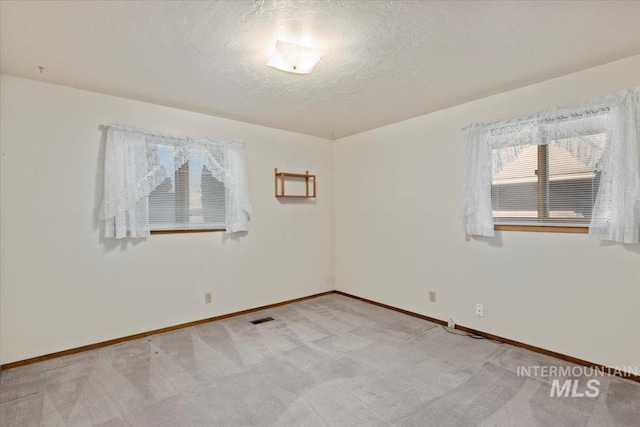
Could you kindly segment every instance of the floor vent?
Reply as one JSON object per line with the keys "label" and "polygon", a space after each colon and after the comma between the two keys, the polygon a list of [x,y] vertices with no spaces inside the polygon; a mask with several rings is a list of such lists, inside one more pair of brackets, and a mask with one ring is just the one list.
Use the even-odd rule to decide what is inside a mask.
{"label": "floor vent", "polygon": [[272,317],[267,317],[265,318],[259,319],[252,321],[250,322],[255,325],[267,322],[274,320]]}

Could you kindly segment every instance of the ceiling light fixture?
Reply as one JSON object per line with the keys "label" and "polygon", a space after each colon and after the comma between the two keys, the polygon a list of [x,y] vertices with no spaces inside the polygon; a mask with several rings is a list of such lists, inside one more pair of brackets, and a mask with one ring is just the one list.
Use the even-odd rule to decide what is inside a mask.
{"label": "ceiling light fixture", "polygon": [[319,49],[307,47],[287,42],[281,40],[277,40],[273,54],[271,58],[265,65],[287,72],[299,74],[310,74],[321,58],[325,55],[326,51]]}

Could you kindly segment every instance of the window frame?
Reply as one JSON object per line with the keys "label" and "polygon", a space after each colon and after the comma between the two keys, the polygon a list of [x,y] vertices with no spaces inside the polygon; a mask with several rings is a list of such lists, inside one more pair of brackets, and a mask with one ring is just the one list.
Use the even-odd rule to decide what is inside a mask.
{"label": "window frame", "polygon": [[[546,144],[540,144],[537,149],[537,169],[535,173],[537,177],[537,204],[538,218],[549,218],[549,146]],[[501,223],[495,224],[496,218],[492,215],[494,222],[494,231],[501,231],[543,232],[578,234],[588,234],[590,221],[578,219],[576,222],[583,222],[588,225],[579,225],[561,224],[557,225],[545,224],[518,224],[516,217],[513,224]]]}
{"label": "window frame", "polygon": [[[176,204],[176,217],[181,216],[181,217],[188,216],[188,211],[189,207],[188,203],[189,199],[189,161],[187,161],[175,172]],[[150,234],[153,235],[178,234],[190,233],[213,232],[226,232],[226,228],[187,228],[185,229],[150,229]],[[184,189],[187,189],[186,194],[182,191],[176,191],[179,189]]]}

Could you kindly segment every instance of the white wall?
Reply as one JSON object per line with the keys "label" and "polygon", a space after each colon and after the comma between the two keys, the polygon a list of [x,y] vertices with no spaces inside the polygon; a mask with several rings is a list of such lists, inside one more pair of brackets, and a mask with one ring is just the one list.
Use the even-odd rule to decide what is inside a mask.
{"label": "white wall", "polygon": [[[333,289],[333,252],[332,141],[155,105],[8,76],[1,76],[1,226],[0,361],[6,363],[123,336],[326,291]],[[114,122],[180,134],[245,140],[253,214],[248,235],[231,239],[220,233],[201,233],[151,236],[147,241],[131,244],[101,241],[96,211],[101,157],[101,125]],[[280,203],[273,195],[273,167],[286,171],[310,171],[318,174],[318,196],[315,203]],[[204,305],[204,292],[213,292],[213,304]]]}
{"label": "white wall", "polygon": [[[461,187],[464,135],[461,129],[469,123],[493,121],[515,117],[558,106],[574,105],[606,93],[640,84],[640,55],[627,59],[433,113],[338,140],[334,148],[336,286],[339,290],[444,320],[451,318],[462,325],[576,357],[611,366],[640,366],[640,246],[606,246],[584,235],[545,233],[502,232],[496,242],[464,241],[457,210]],[[485,304],[485,317],[474,317],[475,303]],[[428,290],[437,291],[437,303],[428,302]]]}
{"label": "white wall", "polygon": [[[330,290],[334,287],[334,258],[337,289],[441,319],[451,318],[463,325],[609,366],[640,365],[640,247],[606,246],[583,235],[503,232],[494,243],[464,240],[457,213],[460,189],[463,134],[460,129],[468,124],[520,116],[557,105],[572,105],[611,91],[640,84],[640,55],[621,61],[344,138],[336,142],[175,109],[8,76],[1,77],[1,193],[0,360],[1,364],[127,335]],[[102,137],[99,125],[118,122],[167,132],[246,140],[253,213],[249,235],[235,239],[216,232],[154,236],[135,245],[101,240],[97,213]],[[273,197],[273,167],[284,170],[317,172],[319,179],[317,203],[281,203]],[[472,314],[475,303],[485,304],[485,318]],[[428,303],[428,290],[437,291],[438,302]],[[213,292],[213,304],[204,305],[204,292]],[[334,211],[333,178],[336,182]]]}

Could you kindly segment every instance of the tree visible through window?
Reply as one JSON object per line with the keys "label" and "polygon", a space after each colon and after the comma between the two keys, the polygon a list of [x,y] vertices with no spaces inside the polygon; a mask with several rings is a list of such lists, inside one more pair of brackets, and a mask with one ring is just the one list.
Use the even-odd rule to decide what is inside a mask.
{"label": "tree visible through window", "polygon": [[[191,159],[180,167],[149,195],[149,222],[151,231],[178,230],[219,230],[225,228],[225,192],[224,185],[214,177],[204,166],[201,161]],[[168,170],[175,170],[170,150],[165,150],[159,145],[158,154]]]}
{"label": "tree visible through window", "polygon": [[[600,174],[593,165],[587,165],[572,155],[571,148],[579,146],[573,140],[563,140],[544,145],[532,145],[523,147],[517,158],[493,177],[491,195],[494,220],[496,224],[552,224],[574,226],[587,226],[591,219],[592,212],[599,186]],[[598,148],[600,158],[606,141],[606,134],[589,136],[591,145]]]}

